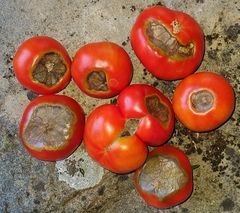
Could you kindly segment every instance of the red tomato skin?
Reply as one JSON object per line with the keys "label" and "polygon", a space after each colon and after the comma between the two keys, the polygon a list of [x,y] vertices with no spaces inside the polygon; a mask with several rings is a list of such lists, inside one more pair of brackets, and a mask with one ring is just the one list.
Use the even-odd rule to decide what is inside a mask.
{"label": "red tomato skin", "polygon": [[136,188],[140,195],[145,201],[147,204],[152,206],[156,208],[164,209],[172,207],[177,205],[183,202],[189,198],[191,196],[193,188],[193,181],[192,168],[188,158],[181,150],[173,146],[165,145],[154,149],[150,152],[149,153],[148,158],[154,155],[160,155],[172,158],[174,158],[178,164],[183,170],[188,179],[185,185],[180,189],[176,192],[169,195],[163,199],[161,201],[156,195],[148,193],[142,190],[138,183],[139,181],[139,176],[141,169],[141,168],[135,171],[134,180],[135,178],[135,184]]}
{"label": "red tomato skin", "polygon": [[[93,97],[100,98],[107,98],[115,96],[129,84],[132,78],[133,71],[132,70],[132,63],[126,51],[121,47],[114,43],[110,42],[97,42],[95,43],[90,43],[80,48],[76,54],[74,58],[71,70],[72,75],[75,82],[82,91],[88,95]],[[88,88],[86,81],[88,74],[93,71],[104,71],[107,79],[109,90],[100,92],[95,91]]]}
{"label": "red tomato skin", "polygon": [[[62,95],[56,95],[52,94],[50,95],[46,95],[37,97],[31,102],[29,104],[26,108],[23,114],[22,119],[20,123],[20,136],[22,143],[29,153],[34,157],[40,160],[53,161],[60,160],[65,158],[69,156],[81,143],[83,136],[84,127],[85,123],[84,118],[84,114],[83,110],[79,104],[73,99],[69,97]],[[76,122],[74,124],[72,128],[72,135],[68,141],[63,148],[57,149],[51,149],[51,150],[43,148],[41,149],[32,147],[27,144],[24,139],[23,134],[27,122],[31,114],[33,109],[37,106],[43,104],[53,104],[62,105],[66,107],[74,114],[76,118]]]}
{"label": "red tomato skin", "polygon": [[[131,118],[135,118],[140,119],[140,122],[136,132],[136,135],[148,145],[153,146],[157,146],[162,144],[166,142],[171,136],[173,132],[174,128],[174,113],[171,102],[169,101],[167,97],[163,95],[163,93],[156,89],[150,86],[142,84],[132,84],[122,91],[118,97],[118,104],[123,115],[127,119]],[[169,112],[169,121],[167,126],[163,126],[160,121],[150,114],[147,109],[145,103],[145,98],[153,95],[157,95],[160,99],[163,104],[168,108]]]}
{"label": "red tomato skin", "polygon": [[[160,79],[167,80],[174,80],[181,79],[187,76],[195,71],[199,66],[202,60],[204,53],[204,35],[202,30],[196,21],[190,16],[182,12],[174,11],[163,6],[155,6],[146,9],[139,15],[132,29],[130,38],[131,44],[137,56],[141,62],[147,69],[150,72],[155,76]],[[189,42],[193,42],[195,46],[195,50],[194,55],[185,59],[179,60],[174,60],[167,57],[161,54],[156,50],[151,47],[149,40],[145,32],[144,25],[147,19],[155,19],[161,21],[164,25],[182,44],[186,44]],[[181,27],[181,31],[175,35],[171,25],[174,20],[176,20],[180,23]]]}
{"label": "red tomato skin", "polygon": [[[13,59],[13,66],[15,73],[16,77],[21,84],[25,87],[31,90],[36,93],[41,94],[50,94],[59,92],[67,86],[71,79],[71,73],[70,69],[71,65],[71,60],[66,50],[59,42],[54,39],[50,37],[44,36],[37,36],[29,39],[23,42],[18,49]],[[37,82],[33,80],[31,74],[34,66],[37,60],[46,53],[51,52],[57,52],[62,58],[66,66],[67,70],[65,74],[60,81],[55,85],[51,87],[48,87],[43,84]]]}
{"label": "red tomato skin", "polygon": [[[188,76],[187,78],[180,82],[175,91],[173,97],[173,108],[178,119],[182,124],[192,131],[201,132],[211,131],[211,130],[215,129],[224,123],[230,117],[234,110],[235,102],[235,95],[233,89],[229,83],[221,76],[215,73],[209,72],[201,72]],[[197,91],[203,89],[210,90],[213,94],[215,98],[215,104],[211,110],[203,114],[192,111],[189,106],[188,99],[192,92]]]}
{"label": "red tomato skin", "polygon": [[121,132],[124,128],[125,123],[125,119],[122,115],[120,111],[118,106],[106,104],[95,109],[89,116],[86,123],[84,134],[84,145],[86,149],[90,156],[102,166],[107,169],[113,172],[118,173],[128,173],[140,167],[144,162],[147,156],[148,151],[146,145],[140,140],[135,135],[127,137],[119,137]]}

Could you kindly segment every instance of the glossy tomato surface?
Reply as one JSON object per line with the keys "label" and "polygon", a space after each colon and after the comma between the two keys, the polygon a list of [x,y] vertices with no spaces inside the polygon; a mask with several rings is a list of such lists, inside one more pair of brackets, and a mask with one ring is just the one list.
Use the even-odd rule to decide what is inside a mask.
{"label": "glossy tomato surface", "polygon": [[65,158],[69,156],[80,144],[83,136],[84,126],[84,114],[82,109],[80,105],[73,99],[69,97],[62,95],[46,95],[44,96],[40,96],[35,99],[31,102],[29,104],[24,111],[20,125],[20,135],[22,142],[24,146],[28,151],[31,155],[41,160],[47,160],[51,161],[60,160]]}
{"label": "glossy tomato surface", "polygon": [[36,93],[43,94],[49,94],[56,93],[60,91],[67,86],[71,79],[71,72],[70,68],[71,64],[71,60],[66,50],[59,42],[52,38],[44,36],[36,36],[38,37],[33,37],[23,42],[18,49],[14,57],[13,62],[13,67],[17,78],[20,83],[25,87],[31,90]]}
{"label": "glossy tomato surface", "polygon": [[235,101],[235,97],[234,92],[230,84],[221,76],[215,73],[209,72],[201,72],[188,76],[187,78],[180,82],[175,91],[173,97],[173,106],[176,116],[182,124],[193,131],[202,132],[213,130],[223,124],[231,115],[234,109]]}
{"label": "glossy tomato surface", "polygon": [[140,13],[131,31],[131,44],[137,56],[145,67],[154,75],[160,79],[169,80],[174,80],[183,78],[192,73],[197,69],[201,62],[204,54],[204,34],[197,22],[190,16],[182,12],[169,9],[163,6],[155,6],[146,9]]}
{"label": "glossy tomato surface", "polygon": [[146,85],[131,85],[123,90],[118,97],[118,105],[109,104],[98,107],[90,114],[87,120],[84,135],[84,144],[87,151],[91,157],[101,165],[111,171],[117,173],[127,173],[137,169],[144,163],[148,152],[147,145],[156,146],[165,143],[172,133],[174,125],[174,113],[170,102],[161,92],[154,88]]}
{"label": "glossy tomato surface", "polygon": [[139,124],[136,130],[136,135],[148,145],[153,146],[158,146],[166,142],[170,137],[174,129],[174,114],[171,102],[168,99],[162,92],[153,87],[147,85],[139,84],[134,84],[136,85],[131,85],[121,92],[118,98],[118,104],[120,108],[122,113],[126,119],[130,119],[134,118],[139,120]]}
{"label": "glossy tomato surface", "polygon": [[183,202],[188,199],[192,192],[193,188],[192,168],[190,163],[186,155],[179,149],[175,147],[165,145],[160,147],[156,148],[150,152],[146,161],[142,167],[138,169],[135,173],[135,185],[137,190],[146,203],[156,208],[162,208],[160,209],[169,208],[175,206]]}
{"label": "glossy tomato surface", "polygon": [[130,83],[132,76],[132,64],[130,59],[126,51],[121,47],[114,43],[110,42],[97,42],[95,43],[90,43],[80,48],[76,54],[74,58],[71,70],[72,75],[74,80],[80,89],[88,95],[93,97],[102,98],[108,98],[116,95],[122,90]]}

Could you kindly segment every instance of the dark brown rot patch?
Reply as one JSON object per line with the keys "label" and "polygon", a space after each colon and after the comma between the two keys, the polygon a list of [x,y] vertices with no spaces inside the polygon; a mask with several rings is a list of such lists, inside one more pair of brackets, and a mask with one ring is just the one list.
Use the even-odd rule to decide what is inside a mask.
{"label": "dark brown rot patch", "polygon": [[161,199],[179,190],[187,182],[187,178],[184,172],[179,166],[175,159],[165,156],[164,156],[157,155],[149,157],[140,172],[139,177],[139,185],[143,191],[153,194],[157,196]]}
{"label": "dark brown rot patch", "polygon": [[137,119],[128,119],[123,130],[120,135],[120,137],[122,137],[129,136],[134,134],[139,124],[139,120]]}
{"label": "dark brown rot patch", "polygon": [[41,83],[48,87],[51,87],[55,85],[59,82],[66,72],[67,70],[67,68],[59,54],[54,52],[49,52],[51,53],[47,53],[42,56],[35,66],[32,72],[32,77],[34,81]]}
{"label": "dark brown rot patch", "polygon": [[162,103],[157,95],[154,95],[146,97],[145,102],[147,109],[149,113],[160,121],[163,125],[167,125],[167,124],[169,120],[170,112],[169,114],[169,109]]}
{"label": "dark brown rot patch", "polygon": [[213,94],[209,91],[205,90],[202,90],[192,93],[190,100],[191,104],[192,107],[195,112],[200,113],[204,113],[212,109],[212,108],[214,104],[214,98]]}
{"label": "dark brown rot patch", "polygon": [[63,146],[72,134],[71,127],[75,119],[73,113],[66,108],[62,106],[58,105],[43,105],[36,107],[33,111],[25,128],[23,134],[24,141],[29,145],[40,149],[46,147],[56,149]]}
{"label": "dark brown rot patch", "polygon": [[[146,22],[146,35],[148,36],[149,40],[154,48],[159,49],[162,53],[171,58],[179,59],[183,59],[192,56],[194,53],[194,47],[193,43],[188,43],[187,45],[183,45],[170,33],[168,29],[167,30],[160,21],[152,20],[150,20]],[[173,29],[173,33],[176,34],[181,31],[181,27],[179,23],[175,20],[172,24]]]}
{"label": "dark brown rot patch", "polygon": [[104,71],[94,71],[90,73],[89,74],[87,77],[87,82],[89,90],[102,91],[108,91],[108,89],[109,89],[107,84],[106,75]]}

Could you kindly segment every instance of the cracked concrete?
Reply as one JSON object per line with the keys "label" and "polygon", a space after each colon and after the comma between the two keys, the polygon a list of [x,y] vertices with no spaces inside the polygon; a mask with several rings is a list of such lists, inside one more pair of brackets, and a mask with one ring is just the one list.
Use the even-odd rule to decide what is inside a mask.
{"label": "cracked concrete", "polygon": [[[70,0],[51,0],[33,1],[20,0],[8,1],[0,0],[0,101],[0,212],[112,212],[164,212],[168,213],[179,212],[240,212],[240,172],[239,167],[240,157],[240,130],[240,108],[239,104],[240,84],[240,39],[239,35],[240,31],[240,4],[238,0],[223,1],[200,0],[192,1],[188,0],[136,1],[131,0],[127,1],[87,0],[78,1]],[[17,48],[23,41],[32,36],[39,35],[48,35],[60,41],[67,49],[72,58],[79,47],[89,42],[106,40],[118,43],[124,47],[131,57],[134,68],[134,74],[132,83],[145,83],[155,86],[171,99],[176,86],[179,81],[171,82],[158,80],[145,70],[133,52],[129,40],[129,32],[139,12],[148,6],[156,4],[162,4],[173,9],[183,11],[193,16],[203,28],[206,40],[206,50],[203,62],[197,71],[211,70],[224,76],[232,85],[236,94],[236,104],[235,111],[229,121],[216,130],[208,133],[195,133],[183,127],[180,123],[176,121],[176,130],[168,143],[180,147],[189,157],[192,164],[201,166],[194,171],[194,190],[192,196],[184,203],[176,207],[166,210],[158,210],[146,205],[134,189],[133,174],[123,175],[117,175],[104,170],[89,159],[79,162],[80,157],[87,155],[83,153],[84,147],[80,146],[76,153],[63,162],[44,162],[32,158],[23,147],[20,142],[18,134],[18,127],[24,108],[36,95],[24,88],[17,82],[12,69],[12,59]],[[89,97],[82,93],[72,80],[66,89],[60,93],[72,97],[80,103],[86,114],[101,104],[116,102],[115,98],[101,100]],[[76,186],[78,179],[69,184],[76,173],[80,178],[83,173],[87,178],[78,182],[88,181],[88,186],[85,182]],[[90,172],[96,172],[97,176],[93,178]],[[86,167],[93,165],[94,170]],[[63,176],[58,172],[63,169]],[[64,165],[67,161],[69,166]]]}

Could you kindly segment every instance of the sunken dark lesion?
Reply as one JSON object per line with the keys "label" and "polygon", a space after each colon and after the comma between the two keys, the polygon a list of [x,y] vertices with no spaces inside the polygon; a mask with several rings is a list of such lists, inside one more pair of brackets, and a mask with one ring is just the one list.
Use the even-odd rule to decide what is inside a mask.
{"label": "sunken dark lesion", "polygon": [[156,95],[151,95],[153,96],[147,96],[145,99],[145,104],[147,109],[149,113],[157,119],[165,126],[167,126],[169,122],[170,118],[170,114],[169,110],[167,106],[161,102],[160,98]]}
{"label": "sunken dark lesion", "polygon": [[212,93],[210,91],[206,90],[201,90],[196,92],[195,92],[191,94],[190,101],[191,106],[194,111],[198,113],[205,113],[209,111],[213,108],[214,104],[214,97]]}
{"label": "sunken dark lesion", "polygon": [[93,71],[89,73],[86,80],[87,82],[87,86],[89,90],[92,90],[101,92],[105,92],[109,90],[107,82],[107,78],[105,73],[106,72],[98,70],[100,71]]}
{"label": "sunken dark lesion", "polygon": [[64,62],[62,58],[58,53],[54,52],[51,52],[44,54],[37,62],[33,69],[32,74],[32,79],[37,82],[43,84],[48,87],[52,87],[58,83],[63,77],[67,71],[67,67]]}
{"label": "sunken dark lesion", "polygon": [[[160,21],[154,20],[148,20],[145,24],[145,31],[148,38],[152,47],[161,51],[161,53],[171,58],[180,59],[182,59],[190,57],[194,55],[194,44],[191,42],[185,45],[181,44],[174,35],[172,35],[169,31]],[[174,28],[175,24],[173,27],[173,32],[177,30]]]}

